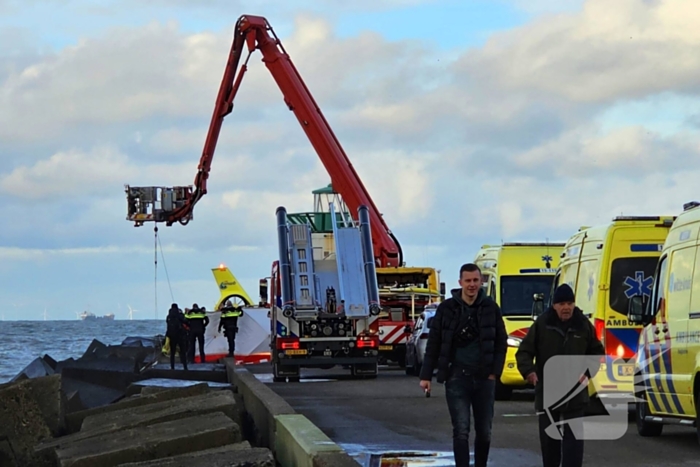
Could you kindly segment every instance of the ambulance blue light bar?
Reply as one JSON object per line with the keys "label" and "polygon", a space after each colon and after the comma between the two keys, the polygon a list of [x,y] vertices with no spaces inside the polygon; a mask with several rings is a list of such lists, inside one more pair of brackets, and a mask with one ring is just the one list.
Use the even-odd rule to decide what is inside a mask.
{"label": "ambulance blue light bar", "polygon": [[630,244],[630,252],[661,252],[663,249],[663,244]]}

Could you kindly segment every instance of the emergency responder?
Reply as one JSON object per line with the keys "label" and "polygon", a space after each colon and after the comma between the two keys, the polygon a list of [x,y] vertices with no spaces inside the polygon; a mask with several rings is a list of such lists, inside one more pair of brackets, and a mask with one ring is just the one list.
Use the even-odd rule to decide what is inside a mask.
{"label": "emergency responder", "polygon": [[207,325],[210,323],[205,309],[201,308],[195,303],[189,313],[185,315],[189,326],[189,361],[194,364],[195,348],[197,341],[199,345],[200,364],[205,362],[204,341],[205,330]]}
{"label": "emergency responder", "polygon": [[[555,291],[552,298],[552,306],[537,318],[520,344],[516,353],[518,370],[527,381],[535,387],[535,409],[539,416],[539,434],[544,467],[580,467],[583,463],[584,440],[576,437],[575,433],[582,424],[589,401],[588,388],[588,379],[594,377],[600,367],[599,358],[579,358],[583,356],[601,356],[605,353],[602,345],[591,322],[575,304],[575,296],[571,286],[562,283]],[[560,387],[565,391],[562,397],[576,385],[582,385],[583,389],[558,408],[544,407],[544,397],[543,384],[560,394]],[[563,441],[550,437],[545,431],[553,422],[564,421]],[[544,371],[546,362],[551,358],[560,355],[578,356],[560,364],[555,360],[545,379]],[[558,379],[551,380],[550,370]]]}
{"label": "emergency responder", "polygon": [[221,309],[221,315],[218,328],[218,332],[221,332],[222,326],[224,329],[224,334],[227,338],[228,344],[228,357],[234,357],[235,349],[235,341],[238,328],[238,318],[243,315],[242,307],[233,306],[230,300],[227,300],[225,304]]}
{"label": "emergency responder", "polygon": [[185,370],[188,370],[187,361],[187,353],[188,343],[186,337],[186,333],[185,326],[186,324],[184,316],[176,303],[172,303],[166,321],[167,327],[166,336],[169,340],[170,356],[170,362],[171,370],[175,370],[175,358],[176,348],[179,352],[180,360]]}
{"label": "emergency responder", "polygon": [[473,414],[475,435],[474,448],[474,467],[486,467],[490,449],[495,395],[495,385],[502,373],[507,351],[507,338],[505,325],[500,308],[495,301],[486,295],[482,287],[482,273],[477,265],[470,263],[460,267],[459,278],[460,288],[453,289],[451,297],[440,303],[431,324],[420,376],[420,386],[426,391],[430,391],[433,372],[437,368],[437,383],[445,383],[446,400],[453,427],[453,448],[456,467],[470,467],[469,435],[470,431],[470,409]]}

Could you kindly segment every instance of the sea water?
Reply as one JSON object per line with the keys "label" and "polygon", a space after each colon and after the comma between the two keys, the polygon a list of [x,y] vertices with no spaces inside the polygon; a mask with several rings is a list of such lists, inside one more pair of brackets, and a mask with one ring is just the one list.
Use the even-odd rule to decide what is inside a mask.
{"label": "sea water", "polygon": [[6,382],[12,378],[34,359],[47,354],[57,361],[81,357],[94,338],[107,345],[119,344],[127,337],[132,336],[151,337],[165,334],[165,320],[99,320],[29,321],[0,321],[0,383]]}

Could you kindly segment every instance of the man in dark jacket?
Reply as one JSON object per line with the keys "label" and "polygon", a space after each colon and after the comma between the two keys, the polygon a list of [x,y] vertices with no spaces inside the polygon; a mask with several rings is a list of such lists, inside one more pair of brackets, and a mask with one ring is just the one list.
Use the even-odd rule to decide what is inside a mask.
{"label": "man in dark jacket", "polygon": [[[578,356],[595,356],[604,355],[604,347],[598,339],[594,328],[590,321],[575,304],[574,292],[568,284],[562,284],[556,289],[552,299],[552,306],[538,317],[521,343],[516,354],[518,370],[529,383],[535,386],[535,408],[539,416],[540,440],[544,467],[580,467],[583,462],[583,440],[576,438],[571,424],[581,426],[589,400],[587,385],[589,379],[596,375],[600,366],[598,358],[572,358],[568,364],[565,360],[562,365],[555,361],[557,369],[552,365],[547,367],[547,383],[544,376],[545,365],[552,357],[565,355]],[[549,388],[576,388],[581,391],[557,408],[545,407],[543,384],[550,384]],[[545,431],[551,424],[564,420],[563,442],[548,435]],[[551,371],[556,371],[557,380],[551,381]]]}
{"label": "man in dark jacket", "polygon": [[184,370],[188,370],[186,353],[187,345],[184,315],[181,313],[177,304],[173,302],[166,319],[167,328],[166,332],[166,336],[169,340],[170,354],[170,366],[174,371],[175,365],[175,360],[176,348],[179,352],[180,360],[183,366]]}
{"label": "man in dark jacket", "polygon": [[431,325],[420,377],[420,386],[426,391],[430,391],[433,372],[437,368],[437,383],[446,382],[446,398],[453,426],[453,447],[456,467],[468,467],[470,462],[469,438],[470,426],[470,408],[474,415],[475,434],[474,467],[486,467],[490,446],[496,381],[502,374],[507,348],[507,335],[500,308],[482,289],[482,277],[480,269],[474,264],[464,264],[460,270],[460,288],[451,291],[452,297],[442,302],[437,309]]}

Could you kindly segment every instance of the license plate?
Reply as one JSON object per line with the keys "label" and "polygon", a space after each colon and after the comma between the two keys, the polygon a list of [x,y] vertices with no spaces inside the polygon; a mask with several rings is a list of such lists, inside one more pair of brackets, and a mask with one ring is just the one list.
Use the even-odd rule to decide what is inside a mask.
{"label": "license plate", "polygon": [[305,355],[307,354],[307,350],[305,349],[300,349],[296,350],[286,350],[285,353],[287,355]]}
{"label": "license plate", "polygon": [[393,346],[391,345],[380,345],[379,348],[380,351],[389,351],[393,350]]}
{"label": "license plate", "polygon": [[618,365],[617,372],[618,376],[632,376],[634,372],[634,365],[628,364],[624,364],[626,365]]}

